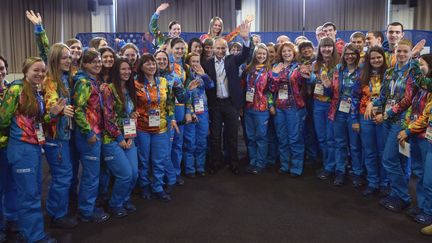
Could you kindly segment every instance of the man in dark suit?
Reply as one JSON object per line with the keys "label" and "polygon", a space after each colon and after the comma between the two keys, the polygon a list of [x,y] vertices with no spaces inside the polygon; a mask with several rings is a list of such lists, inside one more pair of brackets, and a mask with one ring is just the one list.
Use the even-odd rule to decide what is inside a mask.
{"label": "man in dark suit", "polygon": [[249,24],[244,23],[240,25],[240,35],[243,39],[245,43],[241,53],[236,55],[227,55],[228,46],[226,41],[222,38],[216,39],[213,45],[213,49],[215,57],[203,62],[203,67],[205,71],[215,83],[215,88],[206,91],[208,101],[210,120],[210,150],[209,173],[214,174],[223,166],[224,162],[222,152],[222,126],[226,131],[227,137],[224,137],[227,150],[229,156],[228,163],[232,172],[236,175],[240,173],[238,165],[238,135],[239,113],[244,104],[244,93],[241,86],[241,81],[239,75],[239,67],[247,60],[250,50],[250,39],[249,41],[250,28]]}

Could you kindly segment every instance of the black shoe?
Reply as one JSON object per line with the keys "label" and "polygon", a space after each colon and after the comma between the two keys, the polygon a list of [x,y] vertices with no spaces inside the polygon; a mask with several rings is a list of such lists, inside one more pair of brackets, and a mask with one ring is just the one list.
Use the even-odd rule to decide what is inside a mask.
{"label": "black shoe", "polygon": [[184,177],[191,179],[195,179],[196,177],[195,173],[188,173],[184,175],[186,176]]}
{"label": "black shoe", "polygon": [[423,210],[421,209],[417,206],[409,208],[406,212],[407,215],[413,219],[418,215],[423,213]]}
{"label": "black shoe", "polygon": [[137,211],[137,209],[134,204],[133,204],[129,201],[128,201],[124,203],[124,207],[126,210],[128,215]]}
{"label": "black shoe", "polygon": [[157,192],[153,194],[155,198],[155,199],[159,199],[164,202],[170,202],[172,200],[170,196],[171,195],[169,195],[164,191],[160,191],[162,192]]}
{"label": "black shoe", "polygon": [[121,218],[127,216],[127,210],[123,207],[116,208],[112,207],[109,207],[108,210],[108,212],[112,215],[117,218]]}
{"label": "black shoe", "polygon": [[370,197],[376,195],[380,194],[379,193],[379,189],[377,188],[369,187],[369,186],[364,190],[362,191],[362,195],[366,197]]}
{"label": "black shoe", "polygon": [[179,186],[183,186],[185,183],[184,179],[180,176],[177,176],[176,181],[176,185]]}
{"label": "black shoe", "polygon": [[51,223],[51,227],[56,228],[66,229],[70,229],[75,228],[78,224],[78,222],[76,218],[64,216],[65,217],[58,218],[56,219],[52,218]]}
{"label": "black shoe", "polygon": [[105,211],[101,208],[95,208],[93,215],[89,216],[85,216],[81,214],[78,215],[78,218],[83,222],[89,222],[102,223],[108,220],[109,220],[110,216],[108,213],[104,212]]}
{"label": "black shoe", "polygon": [[164,189],[164,191],[168,194],[172,194],[172,193],[174,189],[174,185],[166,185]]}
{"label": "black shoe", "polygon": [[321,180],[326,180],[330,179],[333,175],[333,173],[324,169],[323,169],[317,173],[317,178]]}
{"label": "black shoe", "polygon": [[234,165],[231,165],[230,168],[231,172],[235,175],[239,175],[240,174],[240,170],[238,166]]}
{"label": "black shoe", "polygon": [[195,174],[199,177],[205,177],[206,175],[206,173],[204,172],[198,172]]}

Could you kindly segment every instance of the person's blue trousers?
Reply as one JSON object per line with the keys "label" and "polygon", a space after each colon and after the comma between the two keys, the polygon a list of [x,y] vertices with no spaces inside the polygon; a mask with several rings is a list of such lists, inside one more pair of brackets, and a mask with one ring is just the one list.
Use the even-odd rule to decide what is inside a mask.
{"label": "person's blue trousers", "polygon": [[417,205],[423,210],[425,210],[425,199],[424,176],[424,172],[425,164],[429,143],[427,139],[419,137],[415,135],[409,139],[410,146],[411,152],[411,167],[412,173],[417,176],[418,180],[417,179],[416,193]]}
{"label": "person's blue trousers", "polygon": [[78,210],[80,214],[86,217],[92,217],[94,213],[95,207],[95,203],[98,193],[100,169],[101,141],[101,134],[97,135],[97,139],[96,143],[92,144],[88,144],[86,136],[77,129],[75,131],[75,136],[76,146],[79,153],[82,169],[81,181],[79,190],[78,201]]}
{"label": "person's blue trousers", "polygon": [[407,158],[403,155],[399,153],[399,145],[397,137],[402,128],[399,121],[396,122],[384,121],[383,126],[383,136],[385,144],[383,155],[383,165],[387,173],[390,183],[391,187],[391,191],[390,196],[398,198],[407,203],[411,203],[411,198],[408,191],[408,181],[405,170],[407,162]]}
{"label": "person's blue trousers", "polygon": [[377,124],[372,120],[365,120],[363,115],[360,115],[360,133],[363,151],[364,151],[364,161],[366,172],[366,178],[369,187],[374,188],[383,187],[387,187],[389,183],[385,170],[382,164],[382,156],[384,148],[383,131],[383,124]]}
{"label": "person's blue trousers", "polygon": [[135,144],[133,143],[130,149],[125,150],[120,147],[118,141],[114,141],[107,144],[102,144],[102,154],[105,161],[106,162],[111,175],[115,178],[114,184],[112,190],[111,198],[108,205],[112,208],[122,208],[127,201],[128,201],[137,177],[138,164],[137,159],[137,150]]}
{"label": "person's blue trousers", "polygon": [[11,166],[13,178],[16,184],[17,192],[18,222],[21,232],[27,242],[33,242],[44,239],[46,235],[44,229],[44,222],[41,205],[41,184],[42,180],[41,163],[42,159],[41,150],[41,146],[27,143],[10,138],[9,140],[7,154],[8,160]]}
{"label": "person's blue trousers", "polygon": [[335,158],[334,136],[333,133],[333,123],[328,118],[328,114],[330,106],[330,103],[326,102],[322,102],[314,99],[313,115],[314,125],[318,142],[323,155],[323,165],[325,170],[331,172],[335,172],[336,167]]}
{"label": "person's blue trousers", "polygon": [[266,161],[267,165],[271,166],[275,165],[279,154],[278,143],[277,144],[278,139],[276,134],[276,130],[275,125],[274,116],[270,116],[269,119],[267,132],[268,146],[268,151]]}
{"label": "person's blue trousers", "polygon": [[427,214],[432,215],[432,144],[429,140],[427,148],[428,146],[427,154],[424,167],[423,184],[425,197],[424,206],[424,212]]}
{"label": "person's blue trousers", "polygon": [[334,131],[335,155],[336,167],[336,174],[345,174],[346,170],[346,163],[348,155],[348,148],[350,151],[351,160],[352,164],[352,168],[354,175],[358,176],[362,176],[363,174],[362,151],[360,137],[359,133],[354,131],[352,128],[353,121],[350,114],[338,111],[337,110],[335,117],[333,125]]}
{"label": "person's blue trousers", "polygon": [[4,221],[18,221],[17,202],[17,189],[12,174],[12,170],[11,166],[8,162],[7,155],[7,147],[2,147],[4,148],[0,148],[0,233],[4,228]]}
{"label": "person's blue trousers", "polygon": [[[169,129],[167,132],[169,137],[169,141],[167,157],[164,161],[164,168],[166,183],[171,186],[175,184],[177,180],[177,176],[180,176],[181,170],[181,168],[175,168],[173,163],[171,154],[173,142],[176,131],[175,129]],[[169,124],[170,127],[170,121],[168,124]]]}
{"label": "person's blue trousers", "polygon": [[262,112],[249,109],[245,109],[245,123],[246,133],[248,141],[247,145],[250,163],[251,166],[255,166],[262,170],[266,164],[267,153],[268,149],[267,132],[267,127],[269,119],[269,112],[267,111]]}
{"label": "person's blue trousers", "polygon": [[47,212],[54,218],[61,218],[67,215],[68,211],[70,186],[71,187],[73,173],[72,168],[72,162],[70,156],[69,140],[47,139],[46,143],[44,146],[45,153],[47,161],[50,167],[51,181],[47,198],[46,203]]}
{"label": "person's blue trousers", "polygon": [[301,175],[303,171],[304,153],[305,149],[303,133],[303,127],[305,122],[306,114],[306,110],[305,108],[297,110],[293,108],[291,109],[277,109],[274,119],[279,148],[280,160],[281,166],[280,170],[286,172],[291,172],[292,174]]}
{"label": "person's blue trousers", "polygon": [[184,127],[185,126],[180,123],[184,122],[186,110],[184,105],[176,105],[175,108],[175,118],[177,122],[179,129],[179,133],[175,132],[171,150],[171,159],[177,176],[180,176],[181,172],[181,166],[183,151],[183,137]]}
{"label": "person's blue trousers", "polygon": [[306,109],[307,113],[303,132],[305,144],[305,153],[308,157],[314,161],[316,161],[319,155],[319,143],[318,143],[316,134],[314,126],[313,111],[313,98],[307,98],[306,101]]}
{"label": "person's blue trousers", "polygon": [[[139,173],[139,184],[141,188],[151,185],[152,191],[158,193],[163,191],[163,185],[164,183],[163,178],[165,174],[164,171],[164,161],[167,157],[169,144],[169,137],[167,132],[156,134],[145,132],[139,131],[136,139],[138,150],[139,163],[141,165]],[[150,166],[151,164],[152,171],[153,181],[150,180]]]}
{"label": "person's blue trousers", "polygon": [[70,190],[70,198],[71,202],[72,200],[76,201],[77,200],[79,180],[78,177],[79,177],[78,172],[79,174],[79,166],[80,166],[78,150],[77,149],[75,139],[75,134],[76,133],[72,132],[70,142],[69,140],[70,155],[72,166],[72,180]]}
{"label": "person's blue trousers", "polygon": [[207,146],[207,139],[209,131],[209,116],[208,112],[206,112],[197,115],[198,122],[184,125],[184,154],[183,156],[185,164],[185,174],[193,174],[197,171],[198,172],[205,172],[205,165]]}

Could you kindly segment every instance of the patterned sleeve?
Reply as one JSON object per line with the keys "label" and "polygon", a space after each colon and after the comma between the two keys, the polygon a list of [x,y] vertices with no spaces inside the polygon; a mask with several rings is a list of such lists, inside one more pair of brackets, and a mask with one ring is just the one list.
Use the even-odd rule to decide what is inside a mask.
{"label": "patterned sleeve", "polygon": [[359,123],[359,115],[360,103],[362,96],[362,89],[359,78],[357,80],[352,89],[351,98],[352,103],[351,104],[351,118],[353,119],[354,123]]}
{"label": "patterned sleeve", "polygon": [[49,50],[49,41],[46,32],[43,27],[43,26],[38,24],[36,25],[35,26],[35,31],[36,41],[39,51],[39,56],[43,59],[45,63],[47,63]]}
{"label": "patterned sleeve", "polygon": [[407,81],[405,90],[403,98],[389,110],[387,112],[388,117],[390,118],[397,114],[399,114],[403,112],[409,108],[411,106],[412,100],[417,91],[417,87],[415,86],[415,82],[411,75],[409,75]]}
{"label": "patterned sleeve", "polygon": [[231,32],[227,35],[222,38],[224,39],[229,43],[231,42],[239,35],[240,31],[240,27],[235,28],[232,32]]}
{"label": "patterned sleeve", "polygon": [[150,19],[149,28],[151,35],[155,38],[155,42],[157,46],[160,46],[164,44],[165,36],[160,30],[158,24],[158,20],[160,16],[160,15],[155,12]]}
{"label": "patterned sleeve", "polygon": [[19,97],[22,90],[22,86],[20,85],[14,85],[10,87],[6,93],[2,103],[0,107],[0,130],[4,130],[8,128],[10,125],[12,121],[12,119],[18,107],[19,101]]}
{"label": "patterned sleeve", "polygon": [[210,35],[208,34],[202,34],[199,38],[202,43],[204,43],[205,40],[210,38]]}
{"label": "patterned sleeve", "polygon": [[52,107],[56,104],[59,98],[59,96],[57,92],[57,88],[56,84],[50,79],[48,77],[45,81],[44,88],[44,93],[45,91],[44,97],[45,107],[46,112],[44,118],[45,123],[49,124],[53,124],[57,122],[58,121],[58,117],[59,115],[54,116],[49,112]]}
{"label": "patterned sleeve", "polygon": [[[166,110],[168,117],[169,120],[175,120],[174,111],[175,104],[175,100],[173,92],[171,89],[167,88],[167,97],[166,106]],[[168,82],[166,82],[166,83],[168,87]]]}
{"label": "patterned sleeve", "polygon": [[427,129],[429,120],[429,115],[432,108],[432,94],[429,93],[427,97],[427,102],[425,108],[424,107],[422,114],[418,117],[419,118],[410,124],[408,126],[407,134],[413,133],[418,134],[423,132]]}
{"label": "patterned sleeve", "polygon": [[206,74],[202,75],[201,74],[201,78],[203,79],[205,89],[211,89],[215,87],[215,85],[212,79]]}
{"label": "patterned sleeve", "polygon": [[373,106],[382,107],[384,107],[387,99],[387,90],[389,86],[389,80],[387,79],[388,75],[390,75],[389,68],[385,73],[382,80],[382,85],[381,85],[379,97],[373,101]]}
{"label": "patterned sleeve", "polygon": [[113,93],[108,84],[107,85],[106,83],[101,85],[101,89],[103,101],[103,108],[102,106],[104,125],[106,130],[110,135],[110,136],[115,138],[117,142],[120,142],[124,140],[124,138],[118,124],[116,120],[116,113],[114,107],[114,102],[115,102]]}
{"label": "patterned sleeve", "polygon": [[91,85],[89,81],[85,79],[80,79],[76,81],[75,88],[74,93],[75,91],[73,102],[74,102],[75,112],[74,116],[77,127],[79,128],[82,134],[87,134],[88,138],[92,136],[92,131],[89,123],[86,118],[86,114],[87,104],[91,94]]}

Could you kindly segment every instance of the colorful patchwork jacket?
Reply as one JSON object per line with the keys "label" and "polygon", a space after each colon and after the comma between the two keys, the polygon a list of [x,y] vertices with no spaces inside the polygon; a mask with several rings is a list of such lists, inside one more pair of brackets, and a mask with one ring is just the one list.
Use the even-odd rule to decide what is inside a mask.
{"label": "colorful patchwork jacket", "polygon": [[46,64],[48,60],[48,55],[50,47],[48,38],[46,32],[41,24],[38,24],[34,26],[35,35],[36,39],[36,43],[38,47],[39,52],[39,56],[43,59]]}
{"label": "colorful patchwork jacket", "polygon": [[[135,85],[137,98],[136,111],[139,115],[137,125],[137,130],[150,133],[163,133],[167,131],[168,121],[173,120],[174,118],[174,99],[169,88],[168,83],[166,79],[162,77],[157,77],[155,86],[151,86],[147,80],[145,80],[142,82],[135,80]],[[149,115],[151,110],[158,110],[160,115],[160,122],[159,127],[149,127]]]}
{"label": "colorful patchwork jacket", "polygon": [[[276,108],[280,109],[284,109],[291,108],[301,109],[305,107],[305,103],[306,89],[305,80],[300,74],[297,63],[292,63],[284,69],[279,73],[272,72],[273,79],[270,85],[270,90],[273,94],[273,99],[275,100],[275,104]],[[279,90],[283,89],[288,90],[288,99],[279,99]],[[273,65],[276,66],[277,64]]]}
{"label": "colorful patchwork jacket", "polygon": [[[322,84],[321,77],[321,73],[325,73],[331,81],[333,79],[333,75],[336,70],[336,66],[330,70],[328,70],[328,68],[324,66],[323,66],[317,71],[319,72],[312,72],[310,78],[307,82],[309,84],[313,84],[315,85],[314,89],[313,98],[316,100],[323,102],[331,102],[332,93],[332,89],[326,88],[325,89]],[[320,94],[316,91],[318,87],[318,85],[322,86],[323,88],[323,94]],[[316,61],[312,64],[313,71],[314,70],[315,70],[316,65],[318,65]]]}
{"label": "colorful patchwork jacket", "polygon": [[[21,99],[21,95],[23,88],[23,80],[17,80],[11,83],[0,107],[0,131],[5,131],[9,130],[9,137],[20,141],[32,144],[44,144],[38,142],[36,127],[38,124],[42,124],[42,119],[44,111],[44,108],[39,106],[39,115],[36,117],[28,117],[25,115],[19,113],[18,109],[19,107],[25,105]],[[43,99],[42,95],[38,92],[36,96],[43,106]]]}
{"label": "colorful patchwork jacket", "polygon": [[134,111],[134,105],[128,93],[125,96],[125,105],[121,100],[113,84],[103,83],[100,88],[102,93],[103,101],[103,113],[104,127],[105,129],[103,133],[103,143],[108,144],[114,141],[120,142],[124,140],[123,131],[123,123],[124,119],[130,118],[131,113]]}
{"label": "colorful patchwork jacket", "polygon": [[[3,99],[6,94],[8,87],[9,83],[5,80],[4,80],[0,82],[0,107],[2,104]],[[7,129],[1,129],[0,132],[0,148],[6,147],[7,146],[8,138],[8,133]]]}
{"label": "colorful patchwork jacket", "polygon": [[155,12],[150,19],[149,28],[151,34],[155,39],[155,49],[156,49],[164,44],[164,42],[170,37],[161,32],[159,27],[158,24],[158,20],[160,16],[160,15]]}
{"label": "colorful patchwork jacket", "polygon": [[[190,75],[190,71],[189,65],[183,65],[184,60],[180,59],[180,61],[175,61],[175,60],[171,54],[169,57],[170,58],[171,68],[172,72],[177,75],[180,79],[183,87],[187,87],[186,84],[189,84],[191,76]],[[191,114],[193,109],[192,108],[191,99],[187,99],[182,103],[179,99],[175,100],[175,105],[178,106],[182,106],[184,105],[186,109],[186,114]]]}
{"label": "colorful patchwork jacket", "polygon": [[50,115],[49,111],[58,101],[61,98],[65,98],[67,102],[65,103],[70,106],[72,103],[71,99],[72,95],[72,91],[70,87],[70,77],[68,73],[64,73],[61,79],[63,84],[70,95],[68,97],[64,97],[57,84],[48,77],[46,78],[43,86],[44,92],[44,99],[47,112],[44,117],[45,125],[45,133],[47,137],[52,139],[69,140],[71,135],[72,123],[72,118],[65,117],[63,113],[56,116]]}
{"label": "colorful patchwork jacket", "polygon": [[369,103],[369,102],[373,102],[375,99],[379,97],[382,83],[382,76],[378,74],[372,74],[370,78],[369,85],[367,86],[362,86],[362,96],[361,96],[359,112],[362,115],[364,115],[366,111],[366,108]]}
{"label": "colorful patchwork jacket", "polygon": [[405,121],[402,126],[405,130],[407,135],[414,134],[421,138],[425,138],[425,133],[428,126],[430,112],[432,107],[432,94],[427,92],[428,91],[420,87],[416,94],[413,98],[411,106],[406,113],[405,117]]}
{"label": "colorful patchwork jacket", "polygon": [[204,111],[208,111],[207,98],[205,90],[214,88],[215,86],[214,82],[210,78],[207,74],[201,75],[196,74],[193,70],[190,70],[190,75],[191,77],[186,85],[187,87],[191,81],[194,80],[199,80],[200,82],[199,86],[195,89],[191,91],[189,91],[190,93],[190,99],[191,99],[189,103],[193,104],[193,108],[192,110],[195,114],[196,112],[196,105],[194,104],[198,104],[203,99]]}
{"label": "colorful patchwork jacket", "polygon": [[361,95],[360,72],[360,68],[358,67],[351,73],[349,73],[348,68],[343,69],[342,65],[338,64],[336,67],[336,71],[333,76],[332,85],[332,91],[333,95],[332,97],[331,104],[328,116],[330,120],[334,120],[336,113],[339,109],[340,104],[343,99],[350,104],[350,109],[349,113],[354,123],[359,123],[359,110]]}
{"label": "colorful patchwork jacket", "polygon": [[[380,97],[373,101],[374,106],[381,106],[388,117],[387,120],[392,122],[405,121],[405,113],[411,105],[413,97],[414,97],[418,89],[415,83],[415,78],[421,74],[417,61],[412,61],[400,68],[398,64],[386,70],[384,77],[384,81],[380,93]],[[387,103],[393,103],[390,109],[384,110]]]}
{"label": "colorful patchwork jacket", "polygon": [[265,70],[265,67],[261,64],[262,65],[257,65],[245,75],[245,77],[242,81],[242,85],[246,92],[247,93],[252,87],[254,90],[253,102],[246,101],[245,106],[246,109],[252,109],[258,111],[268,111],[273,105],[273,98],[269,89],[270,84],[273,78],[271,70]]}
{"label": "colorful patchwork jacket", "polygon": [[[224,36],[221,37],[227,41],[227,43],[233,42],[232,41],[239,35],[240,31],[240,28],[238,27],[233,30],[233,31],[228,34]],[[203,44],[206,39],[210,39],[215,40],[216,37],[211,37],[208,33],[206,34],[202,34],[199,38]]]}
{"label": "colorful patchwork jacket", "polygon": [[100,81],[94,78],[90,77],[90,75],[81,69],[75,76],[74,79],[75,86],[74,89],[73,102],[75,110],[74,118],[76,123],[77,128],[82,134],[86,135],[87,139],[91,138],[94,134],[98,134],[102,133],[103,129],[103,120],[101,104],[102,96],[100,90]]}

